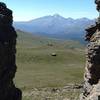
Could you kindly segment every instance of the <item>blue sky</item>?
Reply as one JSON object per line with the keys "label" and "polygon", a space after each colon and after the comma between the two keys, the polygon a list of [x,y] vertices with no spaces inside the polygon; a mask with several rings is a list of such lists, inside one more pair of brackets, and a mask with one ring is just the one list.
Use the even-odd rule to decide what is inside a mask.
{"label": "blue sky", "polygon": [[96,10],[95,3],[94,5],[94,0],[0,0],[1,2],[5,2],[7,4],[8,8],[12,9],[13,11],[14,20],[17,21],[25,21],[33,19],[44,16],[48,15],[59,14],[64,17],[66,18],[71,17],[75,19],[78,18],[86,17],[92,19],[97,17],[98,16],[98,12]]}

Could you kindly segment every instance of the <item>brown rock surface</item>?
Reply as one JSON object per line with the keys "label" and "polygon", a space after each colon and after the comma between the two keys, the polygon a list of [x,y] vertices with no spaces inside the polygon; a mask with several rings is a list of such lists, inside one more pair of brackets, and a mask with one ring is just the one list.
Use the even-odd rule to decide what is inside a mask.
{"label": "brown rock surface", "polygon": [[[95,25],[93,25],[87,29],[86,28],[87,33],[86,35],[86,39],[88,42],[86,49],[86,64],[84,78],[84,86],[82,95],[80,96],[80,100],[100,100],[100,17],[99,17]],[[100,11],[100,0],[95,0],[95,2],[97,5],[97,10]]]}

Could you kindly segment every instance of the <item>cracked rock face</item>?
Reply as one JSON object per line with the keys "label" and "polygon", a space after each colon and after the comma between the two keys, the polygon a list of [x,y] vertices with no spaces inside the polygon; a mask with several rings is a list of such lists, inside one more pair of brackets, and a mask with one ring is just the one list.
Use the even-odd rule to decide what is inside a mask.
{"label": "cracked rock face", "polygon": [[[93,25],[90,27],[86,29],[87,34],[86,35],[86,39],[88,42],[86,49],[86,64],[84,78],[84,86],[82,95],[80,96],[80,100],[100,100],[100,18],[99,16],[98,20],[95,25]],[[95,0],[95,2],[97,5],[97,10],[100,11],[100,0]]]}
{"label": "cracked rock face", "polygon": [[17,70],[16,63],[16,40],[17,36],[16,32],[13,27],[12,24],[13,20],[12,15],[12,11],[6,7],[6,5],[2,2],[0,2],[0,100],[21,100],[22,96],[21,90],[15,87],[13,80],[13,79],[15,76],[16,68]]}
{"label": "cracked rock face", "polygon": [[95,36],[91,37],[91,38],[88,44],[87,43],[86,52],[86,64],[84,78],[84,82],[83,95],[82,95],[80,100],[100,100],[100,33],[98,29],[97,30],[93,35]]}

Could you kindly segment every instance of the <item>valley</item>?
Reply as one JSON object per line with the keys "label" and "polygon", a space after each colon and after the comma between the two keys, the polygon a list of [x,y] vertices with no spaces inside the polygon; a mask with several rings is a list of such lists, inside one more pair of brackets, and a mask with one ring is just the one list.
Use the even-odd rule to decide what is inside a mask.
{"label": "valley", "polygon": [[[83,75],[85,63],[84,47],[85,46],[80,43],[76,41],[70,40],[62,40],[51,38],[46,38],[33,35],[29,33],[26,33],[21,31],[17,31],[18,35],[17,46],[17,65],[18,67],[16,75],[15,82],[19,88],[23,89],[23,93],[28,93],[26,92],[31,91],[32,93],[32,89],[37,88],[37,89],[42,88],[60,88],[65,86],[69,84],[81,84],[83,81]],[[52,56],[52,52],[56,54],[56,56]],[[23,99],[26,100],[32,100],[30,99]],[[32,97],[33,96],[29,97],[32,98]],[[37,98],[36,100],[38,100]]]}

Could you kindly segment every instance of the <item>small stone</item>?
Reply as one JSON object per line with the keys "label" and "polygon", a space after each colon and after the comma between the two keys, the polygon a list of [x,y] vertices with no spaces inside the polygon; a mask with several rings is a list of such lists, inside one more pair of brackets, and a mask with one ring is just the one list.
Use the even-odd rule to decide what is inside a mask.
{"label": "small stone", "polygon": [[53,56],[57,56],[57,54],[55,53],[50,54]]}

